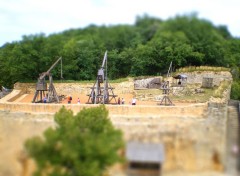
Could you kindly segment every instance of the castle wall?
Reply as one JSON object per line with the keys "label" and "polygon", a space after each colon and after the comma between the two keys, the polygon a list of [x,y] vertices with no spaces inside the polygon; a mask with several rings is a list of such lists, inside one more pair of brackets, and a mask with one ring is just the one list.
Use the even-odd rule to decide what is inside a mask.
{"label": "castle wall", "polygon": [[[206,116],[205,115],[207,110],[207,106],[206,102],[201,104],[196,104],[185,106],[148,106],[140,105],[136,106],[128,105],[106,105],[106,107],[109,111],[110,118],[111,116],[132,117],[158,117],[167,116],[171,117],[172,116],[182,116],[198,118],[205,118]],[[40,113],[52,114],[55,113],[60,110],[60,109],[63,105],[61,104],[47,104],[39,103],[35,104],[31,103],[9,103],[5,102],[7,103],[0,103],[0,110],[14,112]],[[84,104],[66,104],[64,105],[67,109],[71,109],[75,114],[84,108],[89,108],[98,106],[100,105]]]}
{"label": "castle wall", "polygon": [[[125,141],[138,141],[152,143],[163,143],[165,150],[165,161],[162,167],[164,173],[175,171],[193,172],[210,171],[218,171],[222,172],[224,167],[226,126],[227,114],[227,108],[226,104],[211,104],[206,103],[187,106],[177,106],[173,107],[155,106],[106,105],[106,107],[109,111],[109,116],[115,127],[120,129],[123,131]],[[33,129],[33,127],[26,127],[29,126],[34,126],[35,134],[43,131],[43,125],[35,125],[44,123],[48,127],[54,125],[53,118],[53,114],[63,106],[59,104],[26,104],[0,103],[0,111],[9,113],[14,112],[18,112],[22,115],[15,119],[16,121],[25,122],[25,124],[18,132],[18,141],[22,139],[23,140],[33,135],[23,131],[26,129]],[[99,105],[66,105],[66,108],[72,109],[75,114],[83,108],[88,108],[97,106]],[[9,133],[10,139],[17,134],[10,134],[18,130],[13,130],[16,126],[11,126]],[[24,114],[37,114],[30,118],[24,119]],[[15,160],[19,168],[19,161]],[[7,128],[8,123],[6,123],[4,128]],[[45,116],[50,113],[48,116],[47,120]]]}
{"label": "castle wall", "polygon": [[[92,87],[94,83],[54,83],[54,86],[58,95],[68,95],[73,93],[86,94],[86,95],[90,93],[91,89],[89,88]],[[110,83],[110,84],[114,89],[114,94],[129,94],[133,93],[134,88],[134,84],[133,80],[129,80],[128,82],[114,83]],[[14,88],[16,90],[21,90],[26,93],[35,93],[36,83],[15,83]]]}
{"label": "castle wall", "polygon": [[232,76],[230,72],[226,71],[217,72],[209,71],[192,71],[194,72],[180,73],[178,74],[183,74],[187,76],[187,82],[188,84],[192,84],[196,83],[198,84],[202,84],[203,78],[213,78],[213,86],[219,86],[221,81],[225,80],[232,81]]}
{"label": "castle wall", "polygon": [[[165,160],[162,166],[163,174],[174,171],[192,172],[215,171],[222,173],[226,164],[226,140],[228,112],[227,102],[230,93],[230,89],[224,92],[224,97],[221,101],[216,98],[211,98],[209,102],[184,106],[161,106],[139,105],[135,106],[127,105],[105,105],[109,112],[109,116],[115,127],[123,131],[125,141],[137,141],[151,143],[159,143],[163,144],[165,151]],[[51,104],[11,103],[6,101],[0,103],[0,111],[3,115],[0,114],[0,157],[4,162],[0,163],[0,176],[1,170],[4,166],[5,175],[21,175],[23,172],[23,161],[16,157],[16,153],[20,153],[23,147],[24,140],[36,134],[40,135],[42,131],[50,126],[54,126],[53,115],[56,112],[64,105],[60,104]],[[62,94],[66,95],[72,92],[78,92],[82,94],[88,94],[93,84],[78,83],[54,83],[56,89],[59,95]],[[214,76],[214,85],[218,85],[224,79],[231,80],[230,73],[223,72],[220,76],[214,72],[201,74],[195,73],[189,73],[188,78],[188,83],[202,83],[202,77]],[[111,84],[114,88],[114,94],[134,94],[134,81]],[[33,93],[35,89],[36,84],[25,84],[17,83],[14,88],[19,90],[23,93]],[[99,105],[77,104],[64,104],[65,107],[72,110],[75,114],[84,108],[89,108],[98,106]],[[35,133],[30,133],[32,129]],[[12,117],[15,112],[17,115]]]}
{"label": "castle wall", "polygon": [[195,172],[212,171],[223,172],[224,169],[225,159],[226,131],[227,109],[226,104],[219,104],[216,106],[209,103],[207,108],[202,106],[205,113],[199,116],[194,117],[186,113],[174,113],[174,111],[168,115],[155,117],[148,116],[140,118],[136,117],[128,117],[123,118],[121,117],[111,118],[115,126],[123,130],[126,141],[138,141],[150,143],[162,143],[165,148],[165,161],[162,168],[164,173],[175,171]]}

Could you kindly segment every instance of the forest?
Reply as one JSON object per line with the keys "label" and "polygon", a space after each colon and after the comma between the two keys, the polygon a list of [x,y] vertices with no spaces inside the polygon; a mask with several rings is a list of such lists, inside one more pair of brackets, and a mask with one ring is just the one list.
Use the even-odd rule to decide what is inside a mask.
{"label": "forest", "polygon": [[[116,25],[102,26],[90,25],[83,28],[73,29],[69,29],[62,32],[48,35],[42,34],[26,35],[21,38],[23,40],[6,43],[0,47],[0,84],[11,88],[15,82],[37,81],[40,73],[47,71],[52,64],[61,56],[63,59],[63,76],[64,80],[73,80],[77,81],[86,80],[95,80],[98,68],[100,68],[105,51],[108,51],[108,77],[111,79],[123,78],[128,76],[161,75],[165,75],[172,60],[173,68],[176,69],[187,66],[221,66],[230,68],[234,78],[233,93],[235,99],[240,99],[240,83],[239,79],[240,63],[240,38],[233,37],[225,25],[216,26],[211,22],[205,19],[200,19],[194,12],[193,14],[177,16],[164,20],[146,15],[136,17],[134,25]],[[58,64],[51,72],[55,80],[60,80],[60,67]]]}

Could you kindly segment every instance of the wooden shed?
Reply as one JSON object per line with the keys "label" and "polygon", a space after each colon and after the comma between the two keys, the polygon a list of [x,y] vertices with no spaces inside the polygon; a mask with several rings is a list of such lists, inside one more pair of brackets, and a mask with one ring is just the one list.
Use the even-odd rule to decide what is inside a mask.
{"label": "wooden shed", "polygon": [[127,174],[133,176],[160,176],[161,174],[161,167],[164,161],[164,148],[162,144],[149,143],[133,142],[128,142],[127,144],[127,148],[126,155],[128,162],[128,167]]}

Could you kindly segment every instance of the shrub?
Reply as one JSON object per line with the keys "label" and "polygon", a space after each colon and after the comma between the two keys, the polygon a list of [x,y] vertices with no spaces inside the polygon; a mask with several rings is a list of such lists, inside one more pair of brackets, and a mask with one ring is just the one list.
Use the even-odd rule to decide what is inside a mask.
{"label": "shrub", "polygon": [[231,94],[231,99],[238,100],[240,100],[240,81],[235,81],[232,83]]}
{"label": "shrub", "polygon": [[104,106],[100,106],[94,108],[84,109],[74,116],[72,111],[63,107],[58,113],[56,113],[54,118],[56,123],[56,129],[50,128],[44,132],[44,138],[35,137],[26,141],[25,146],[28,154],[36,161],[37,169],[35,175],[73,176],[97,176],[102,175],[107,167],[117,162],[122,161],[122,156],[119,156],[118,152],[124,145],[121,131],[114,129],[114,128],[111,122],[108,118],[108,112]]}
{"label": "shrub", "polygon": [[221,82],[219,86],[213,93],[213,97],[219,98],[223,98],[223,92],[229,87],[230,83],[230,81],[225,80]]}

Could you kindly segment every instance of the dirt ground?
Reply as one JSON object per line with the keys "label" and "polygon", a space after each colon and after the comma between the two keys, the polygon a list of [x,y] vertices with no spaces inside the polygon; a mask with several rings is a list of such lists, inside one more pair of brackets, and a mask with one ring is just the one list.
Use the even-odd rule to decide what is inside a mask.
{"label": "dirt ground", "polygon": [[[89,97],[86,95],[74,93],[71,94],[72,98],[71,104],[77,104],[78,98],[80,99],[80,104],[87,104],[88,102]],[[133,96],[132,94],[121,94],[116,97],[116,103],[114,99],[112,99],[111,104],[117,104],[118,100],[119,97],[120,99],[120,101],[123,97],[125,101],[124,105],[131,105],[131,103]],[[159,102],[155,101],[143,101],[137,100],[137,105],[158,105]],[[18,102],[27,103],[31,103],[34,95],[32,94],[28,94],[22,99]],[[187,103],[177,102],[173,102],[174,105],[182,106],[187,105],[194,104],[192,103]],[[68,104],[67,97],[68,96],[67,94],[64,100],[59,103],[63,104]]]}
{"label": "dirt ground", "polygon": [[[86,104],[88,101],[89,97],[86,95],[74,93],[72,93],[71,96],[72,96],[72,100],[71,103],[73,104],[77,104],[78,97],[80,100],[80,104]],[[33,98],[33,94],[28,94],[27,96],[23,98],[20,102],[29,103],[31,103]],[[118,96],[122,98],[123,97],[125,99],[125,103],[129,103],[131,101],[132,97],[132,95],[130,94],[125,94],[124,97],[122,96]],[[59,103],[63,104],[67,104],[68,103],[67,100],[67,96],[68,96],[67,94],[64,100]],[[111,102],[111,103],[115,103],[114,98]],[[118,97],[117,96],[116,101],[118,101]]]}

